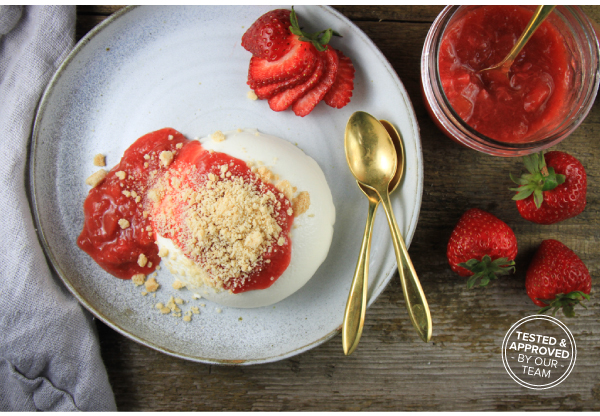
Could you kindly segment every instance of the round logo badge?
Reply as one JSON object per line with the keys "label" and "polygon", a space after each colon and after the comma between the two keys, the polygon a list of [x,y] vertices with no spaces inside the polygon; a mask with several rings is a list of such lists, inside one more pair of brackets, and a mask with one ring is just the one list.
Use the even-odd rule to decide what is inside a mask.
{"label": "round logo badge", "polygon": [[521,319],[510,328],[503,341],[502,350],[502,361],[507,372],[517,383],[526,388],[540,390],[552,388],[566,379],[574,367],[577,354],[575,340],[569,329],[559,320],[551,316],[535,315]]}

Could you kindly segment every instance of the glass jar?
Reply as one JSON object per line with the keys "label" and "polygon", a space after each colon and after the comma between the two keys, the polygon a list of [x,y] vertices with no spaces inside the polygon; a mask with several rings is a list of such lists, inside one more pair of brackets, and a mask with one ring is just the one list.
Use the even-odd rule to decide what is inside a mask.
{"label": "glass jar", "polygon": [[425,40],[421,61],[421,72],[422,90],[425,103],[431,117],[441,130],[452,139],[465,146],[491,155],[508,157],[525,155],[541,151],[557,144],[573,132],[585,118],[593,105],[597,92],[600,78],[599,45],[592,24],[580,8],[575,6],[558,6],[547,19],[558,31],[566,43],[567,50],[570,54],[573,77],[572,86],[560,118],[551,129],[535,133],[524,142],[519,143],[498,141],[479,133],[460,118],[451,106],[443,90],[439,71],[438,58],[445,29],[480,6],[448,6],[441,12],[432,25]]}

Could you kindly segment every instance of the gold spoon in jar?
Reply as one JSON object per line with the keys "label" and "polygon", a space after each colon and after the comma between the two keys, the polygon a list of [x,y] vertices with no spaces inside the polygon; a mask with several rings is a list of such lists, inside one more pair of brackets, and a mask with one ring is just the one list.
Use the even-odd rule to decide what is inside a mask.
{"label": "gold spoon in jar", "polygon": [[534,33],[543,22],[550,14],[556,6],[538,6],[524,31],[507,56],[498,64],[488,68],[483,69],[478,72],[491,71],[498,71],[507,75],[511,66],[518,55]]}
{"label": "gold spoon in jar", "polygon": [[385,127],[376,119],[366,112],[358,111],[353,114],[348,121],[345,133],[345,142],[346,158],[351,171],[354,176],[360,184],[375,191],[379,196],[389,224],[402,288],[410,319],[422,340],[426,342],[430,340],[432,332],[431,317],[427,301],[409,256],[394,216],[389,197],[389,185],[396,173],[398,161],[393,143]]}
{"label": "gold spoon in jar", "polygon": [[[368,278],[369,255],[375,215],[380,202],[380,197],[374,190],[363,185],[357,181],[359,187],[369,200],[368,212],[364,235],[345,311],[342,329],[342,342],[345,355],[350,355],[357,347],[362,333],[367,305]],[[393,142],[398,162],[395,174],[388,187],[390,194],[396,189],[402,179],[404,167],[404,151],[402,141],[399,134],[392,124],[385,120],[380,120]]]}

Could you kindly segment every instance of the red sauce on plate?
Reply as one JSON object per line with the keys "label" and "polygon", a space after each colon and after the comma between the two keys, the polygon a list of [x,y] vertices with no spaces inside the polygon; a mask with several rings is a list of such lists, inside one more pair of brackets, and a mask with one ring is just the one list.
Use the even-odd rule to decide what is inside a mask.
{"label": "red sauce on plate", "polygon": [[480,70],[497,64],[506,56],[518,39],[532,16],[533,12],[519,6],[483,6],[467,13],[449,26],[443,36],[439,56],[439,73],[444,92],[454,110],[469,125],[479,132],[497,141],[514,143],[525,142],[533,135],[560,122],[564,113],[563,102],[569,94],[572,72],[568,50],[558,30],[547,21],[539,27],[514,62],[508,76],[496,76],[491,72],[478,73]]}
{"label": "red sauce on plate", "polygon": [[[246,277],[241,285],[232,280],[224,287],[236,293],[267,288],[272,285],[288,266],[291,258],[291,242],[289,235],[294,218],[286,213],[291,204],[272,184],[263,182],[253,173],[244,161],[219,152],[210,152],[204,149],[199,142],[186,139],[182,134],[173,129],[167,128],[142,136],[126,150],[119,164],[113,168],[102,182],[90,191],[84,203],[85,220],[83,229],[77,241],[79,247],[92,257],[104,269],[116,277],[127,279],[138,273],[148,274],[154,271],[160,260],[148,202],[148,192],[165,172],[186,172],[186,166],[193,165],[197,173],[203,176],[213,173],[219,177],[221,164],[229,164],[232,175],[241,177],[246,181],[260,182],[262,192],[272,191],[280,203],[277,222],[282,229],[281,236],[285,236],[285,243],[281,246],[274,244],[275,249],[265,253],[260,260],[260,264]],[[159,156],[162,151],[172,151],[175,156],[168,168],[162,167]],[[141,253],[148,258],[147,266],[141,267],[137,262]],[[176,234],[172,240],[178,247],[183,248]],[[124,228],[118,223],[124,219],[129,225]],[[173,211],[173,220],[178,221],[178,213]],[[123,172],[127,175],[122,180]]]}

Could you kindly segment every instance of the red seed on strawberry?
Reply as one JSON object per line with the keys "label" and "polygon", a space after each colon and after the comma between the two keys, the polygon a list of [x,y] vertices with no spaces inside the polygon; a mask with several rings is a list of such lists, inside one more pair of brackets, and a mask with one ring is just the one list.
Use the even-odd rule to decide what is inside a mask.
{"label": "red seed on strawberry", "polygon": [[557,150],[544,154],[536,154],[524,157],[524,162],[529,173],[523,174],[520,178],[516,178],[511,175],[511,179],[520,186],[511,190],[518,192],[513,198],[522,217],[530,221],[541,224],[551,224],[562,221],[580,214],[586,207],[587,178],[585,169],[578,159],[568,154]]}
{"label": "red seed on strawberry", "polygon": [[587,268],[581,259],[569,248],[557,240],[544,240],[538,249],[527,271],[525,285],[527,293],[534,303],[543,308],[537,313],[543,313],[551,309],[553,316],[558,309],[562,309],[566,317],[575,317],[574,307],[585,299],[589,299],[589,294],[591,290],[591,277]]}
{"label": "red seed on strawberry", "polygon": [[447,248],[447,256],[451,269],[462,277],[469,277],[467,287],[472,288],[479,279],[479,286],[486,286],[490,281],[495,279],[499,276],[508,274],[514,271],[514,262],[517,252],[517,241],[514,233],[508,225],[493,215],[477,208],[471,208],[463,214],[452,233]]}

